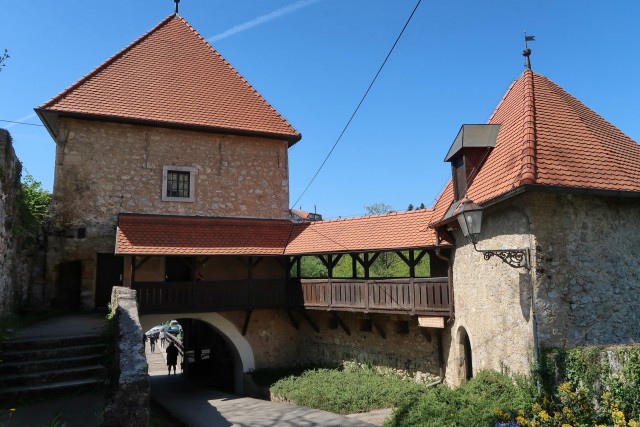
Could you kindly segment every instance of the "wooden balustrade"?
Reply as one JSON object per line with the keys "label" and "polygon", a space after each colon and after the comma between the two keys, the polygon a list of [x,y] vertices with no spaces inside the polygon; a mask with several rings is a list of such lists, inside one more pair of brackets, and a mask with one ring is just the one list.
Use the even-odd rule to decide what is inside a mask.
{"label": "wooden balustrade", "polygon": [[287,283],[284,279],[211,281],[193,282],[136,282],[132,287],[138,291],[138,300],[141,313],[218,311],[264,309],[280,309],[301,307],[323,310],[412,314],[445,316],[449,314],[451,305],[447,278],[362,279],[303,279],[291,278]]}
{"label": "wooden balustrade", "polygon": [[447,278],[408,278],[404,279],[387,279],[365,280],[343,279],[290,279],[290,285],[294,287],[299,285],[302,289],[302,304],[305,308],[341,311],[376,312],[401,312],[413,314],[438,315],[445,315],[449,314],[451,303]]}

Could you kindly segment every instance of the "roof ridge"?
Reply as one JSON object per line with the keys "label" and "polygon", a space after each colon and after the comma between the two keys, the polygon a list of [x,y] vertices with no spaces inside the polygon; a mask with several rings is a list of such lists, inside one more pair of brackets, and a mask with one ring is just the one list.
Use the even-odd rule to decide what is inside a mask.
{"label": "roof ridge", "polygon": [[424,208],[422,209],[415,209],[408,211],[394,211],[380,214],[368,215],[361,215],[357,216],[336,218],[312,222],[316,224],[332,222],[357,220],[366,219],[380,218],[385,217],[402,215],[420,213],[427,213],[435,211],[433,208]]}
{"label": "roof ridge", "polygon": [[178,17],[175,13],[168,16],[146,33],[136,39],[124,48],[118,51],[110,57],[74,83],[52,98],[36,108],[37,109],[43,109],[63,98],[76,88],[80,86],[106,68],[114,62],[150,36],[168,23],[171,19]]}
{"label": "roof ridge", "polygon": [[234,73],[242,80],[244,84],[256,94],[261,100],[265,102],[270,109],[278,116],[285,126],[289,127],[293,131],[299,134],[299,132],[271,105],[253,85],[250,84],[235,68],[231,63],[214,48],[212,44],[207,41],[189,22],[180,15],[176,15],[190,30],[224,62],[231,70]]}
{"label": "roof ridge", "polygon": [[524,83],[523,106],[524,111],[523,122],[523,135],[522,148],[520,160],[520,172],[518,178],[518,185],[535,184],[537,176],[536,153],[536,133],[535,110],[535,96],[533,74],[532,70],[526,70],[524,73],[523,85]]}

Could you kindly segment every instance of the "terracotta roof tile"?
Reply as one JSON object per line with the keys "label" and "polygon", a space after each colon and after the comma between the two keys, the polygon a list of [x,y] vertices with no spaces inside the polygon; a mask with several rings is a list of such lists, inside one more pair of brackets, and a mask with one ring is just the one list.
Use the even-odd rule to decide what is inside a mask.
{"label": "terracotta roof tile", "polygon": [[292,223],[287,220],[278,220],[164,216],[119,214],[116,242],[116,254],[173,255],[212,255],[216,254],[259,255],[280,255],[284,252],[288,238],[292,229]]}
{"label": "terracotta roof tile", "polygon": [[[547,78],[526,70],[509,88],[488,122],[501,125],[495,147],[487,158],[467,192],[469,198],[478,204],[493,199],[525,184],[619,191],[640,192],[640,146],[626,135]],[[436,204],[434,218],[439,221],[453,201],[453,189],[450,182]],[[533,107],[535,134],[531,135],[530,111]]]}
{"label": "terracotta roof tile", "polygon": [[119,120],[146,121],[167,125],[210,128],[221,131],[247,133],[283,138],[293,143],[300,139],[300,135],[239,73],[180,16],[170,15],[149,32],[115,55],[70,87],[43,105],[39,109],[62,114],[69,113],[94,116]]}
{"label": "terracotta roof tile", "polygon": [[287,254],[319,253],[359,251],[389,249],[402,249],[435,246],[435,232],[427,226],[431,221],[433,212],[430,208],[412,211],[372,216],[357,217],[300,224],[295,228],[286,251]]}
{"label": "terracotta roof tile", "polygon": [[427,209],[413,211],[336,220],[296,223],[289,220],[275,220],[235,218],[183,217],[151,215],[119,214],[116,243],[116,254],[167,255],[288,255],[392,249],[405,249],[435,246],[435,232],[427,226],[431,222],[433,210]]}

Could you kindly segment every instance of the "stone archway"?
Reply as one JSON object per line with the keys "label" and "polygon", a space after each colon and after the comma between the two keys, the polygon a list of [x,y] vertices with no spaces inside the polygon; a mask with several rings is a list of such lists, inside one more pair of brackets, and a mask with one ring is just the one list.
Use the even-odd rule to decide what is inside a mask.
{"label": "stone archway", "polygon": [[[212,385],[229,392],[243,394],[244,374],[256,368],[253,351],[250,345],[234,324],[219,314],[213,313],[171,314],[142,315],[140,319],[144,332],[155,325],[175,318],[183,326],[185,337],[185,344],[188,350],[192,351],[192,357],[195,361],[197,349],[199,361],[203,360],[203,353],[210,362],[199,366],[191,365],[191,375],[200,374],[205,377],[210,376],[214,381]],[[214,378],[220,372],[224,372],[224,377]]]}
{"label": "stone archway", "polygon": [[468,333],[464,327],[459,327],[457,333],[457,356],[458,384],[463,384],[470,380],[473,376],[473,359],[471,342]]}

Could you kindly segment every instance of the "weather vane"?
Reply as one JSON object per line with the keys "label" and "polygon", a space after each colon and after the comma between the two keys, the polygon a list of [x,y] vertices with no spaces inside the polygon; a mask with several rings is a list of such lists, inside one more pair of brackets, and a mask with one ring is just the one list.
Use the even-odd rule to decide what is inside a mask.
{"label": "weather vane", "polygon": [[178,14],[179,8],[179,4],[180,0],[174,0],[175,4],[175,14]]}
{"label": "weather vane", "polygon": [[531,70],[531,65],[530,61],[531,49],[528,48],[527,42],[530,41],[535,41],[535,36],[528,36],[525,30],[525,47],[522,54],[525,58],[525,67],[527,70]]}

